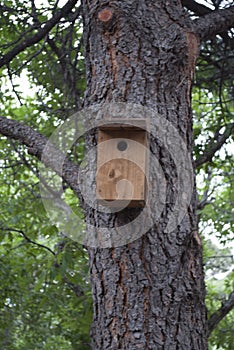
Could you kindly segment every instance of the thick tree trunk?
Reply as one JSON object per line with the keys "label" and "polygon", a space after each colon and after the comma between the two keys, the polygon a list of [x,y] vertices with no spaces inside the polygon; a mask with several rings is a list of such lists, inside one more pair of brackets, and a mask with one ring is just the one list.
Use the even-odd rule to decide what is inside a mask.
{"label": "thick tree trunk", "polygon": [[[196,202],[194,193],[183,220],[172,232],[166,233],[165,228],[176,197],[174,182],[176,178],[175,164],[171,161],[167,150],[154,139],[151,143],[151,151],[157,155],[167,181],[167,196],[165,206],[159,222],[140,238],[133,242],[117,248],[99,249],[89,248],[91,281],[94,306],[94,315],[92,331],[93,349],[97,350],[118,349],[128,349],[203,350],[207,349],[205,295],[204,278],[202,268],[202,251],[201,242],[197,232],[197,226],[195,210]],[[179,1],[159,0],[155,1],[141,0],[109,1],[83,0],[84,26],[84,35],[87,67],[87,77],[86,106],[108,102],[125,102],[138,104],[154,109],[160,117],[167,119],[176,129],[186,144],[190,155],[192,148],[192,129],[190,91],[195,62],[198,51],[198,42],[193,32],[190,22],[184,15]],[[129,209],[113,216],[117,222],[124,224],[134,210]],[[100,220],[105,221],[101,214],[93,217],[98,227]]]}

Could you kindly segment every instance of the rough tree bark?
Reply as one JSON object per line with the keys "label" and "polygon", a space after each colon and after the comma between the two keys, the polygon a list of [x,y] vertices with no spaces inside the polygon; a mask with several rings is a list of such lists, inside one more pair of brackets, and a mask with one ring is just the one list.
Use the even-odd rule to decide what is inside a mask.
{"label": "rough tree bark", "polygon": [[[204,302],[205,294],[204,278],[202,268],[202,246],[197,231],[197,223],[195,211],[196,202],[195,194],[183,220],[175,231],[167,235],[164,231],[176,193],[173,184],[176,178],[174,164],[168,160],[168,155],[153,140],[150,147],[155,154],[161,154],[160,163],[167,176],[167,199],[160,223],[141,238],[132,243],[121,247],[108,249],[89,249],[94,315],[92,331],[93,350],[120,349],[134,350],[139,349],[191,349],[196,350],[207,349],[206,311]],[[185,142],[190,153],[192,148],[191,86],[195,63],[198,52],[199,40],[195,34],[191,23],[184,13],[180,1],[137,1],[133,0],[104,2],[82,0],[85,30],[84,37],[86,48],[87,89],[85,102],[87,107],[93,104],[108,102],[128,102],[154,108],[161,117],[165,118],[174,125]],[[129,210],[115,215],[115,222],[123,224],[128,221]],[[104,219],[104,215],[94,216],[97,225]]]}
{"label": "rough tree bark", "polygon": [[[204,303],[205,293],[204,278],[202,268],[202,246],[197,230],[195,190],[192,194],[192,200],[182,221],[173,232],[166,233],[165,229],[177,195],[174,184],[177,179],[176,166],[171,160],[168,150],[155,139],[151,138],[151,152],[156,155],[164,172],[167,183],[167,195],[160,222],[134,242],[121,247],[107,249],[89,248],[91,280],[94,305],[94,317],[92,330],[93,346],[94,350],[121,349],[133,350],[138,349],[169,350],[182,349],[207,350],[207,328],[206,311]],[[81,0],[84,19],[84,39],[86,55],[87,83],[85,106],[110,102],[121,102],[134,103],[154,109],[161,118],[165,118],[177,129],[180,136],[186,144],[190,156],[192,149],[191,85],[200,39],[204,40],[218,34],[223,36],[225,31],[234,26],[234,5],[222,10],[212,11],[194,1],[164,0],[137,0],[113,1]],[[77,195],[81,192],[77,183],[78,167],[66,159],[63,154],[55,150],[51,159],[41,158],[44,147],[47,142],[46,138],[25,125],[0,116],[0,133],[10,138],[19,140],[28,147],[29,153],[37,157],[64,179]],[[41,40],[60,19],[72,11],[77,1],[70,0],[58,13],[33,35],[22,41],[0,59],[0,67],[9,64],[20,52]],[[111,216],[87,210],[86,217],[95,223],[97,228],[100,224],[124,224],[137,213],[132,208]],[[198,166],[210,159],[229,135],[233,126],[229,125],[224,134],[212,143],[210,154],[205,150],[204,155],[196,161]],[[209,333],[233,306],[233,292],[226,303],[211,317],[208,325]],[[181,3],[202,17],[191,22],[183,12]],[[62,174],[59,164],[64,161]],[[87,138],[91,144],[93,138]]]}

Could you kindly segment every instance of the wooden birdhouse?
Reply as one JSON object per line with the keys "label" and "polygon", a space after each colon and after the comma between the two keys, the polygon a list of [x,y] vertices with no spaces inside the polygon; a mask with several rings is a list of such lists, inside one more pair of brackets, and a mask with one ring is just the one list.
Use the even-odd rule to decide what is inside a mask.
{"label": "wooden birdhouse", "polygon": [[97,163],[96,186],[97,199],[100,204],[112,207],[143,207],[146,201],[147,171],[147,160],[148,148],[147,131],[139,126],[124,124],[117,124],[105,125],[99,128],[98,133]]}

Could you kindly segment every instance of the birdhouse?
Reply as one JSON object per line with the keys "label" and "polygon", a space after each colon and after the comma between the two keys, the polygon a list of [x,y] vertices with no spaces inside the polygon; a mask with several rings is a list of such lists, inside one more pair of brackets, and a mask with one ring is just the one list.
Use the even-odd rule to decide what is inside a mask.
{"label": "birdhouse", "polygon": [[111,207],[144,207],[146,199],[147,160],[148,148],[147,131],[139,126],[124,124],[120,124],[116,123],[99,127],[98,134],[97,161],[96,188],[97,199],[100,204]]}

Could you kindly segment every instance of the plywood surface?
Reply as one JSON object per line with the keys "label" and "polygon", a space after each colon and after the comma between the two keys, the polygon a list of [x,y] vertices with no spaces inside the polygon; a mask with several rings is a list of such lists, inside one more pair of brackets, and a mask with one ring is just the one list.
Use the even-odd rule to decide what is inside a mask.
{"label": "plywood surface", "polygon": [[136,129],[113,129],[109,130],[99,130],[98,135],[98,147],[97,170],[97,174],[96,178],[97,182],[97,196],[98,200],[113,201],[131,201],[131,206],[142,206],[145,200],[146,190],[147,154],[147,135],[144,130]]}

